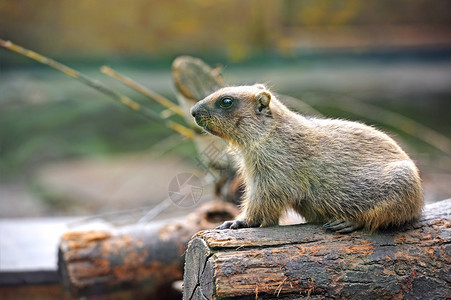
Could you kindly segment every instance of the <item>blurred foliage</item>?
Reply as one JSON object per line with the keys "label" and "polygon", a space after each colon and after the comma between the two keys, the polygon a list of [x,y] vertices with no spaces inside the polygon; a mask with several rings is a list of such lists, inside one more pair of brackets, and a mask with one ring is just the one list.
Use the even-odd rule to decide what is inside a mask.
{"label": "blurred foliage", "polygon": [[[449,34],[451,1],[403,0],[247,0],[175,0],[171,1],[141,0],[122,1],[116,0],[79,1],[25,0],[0,0],[0,37],[59,60],[76,68],[88,67],[104,80],[97,68],[104,64],[108,64],[172,99],[170,71],[170,62],[176,55],[189,54],[201,57],[211,63],[222,62],[232,67],[237,62],[242,69],[235,72],[235,83],[254,83],[269,69],[276,71],[272,81],[279,80],[277,90],[308,101],[305,93],[312,92],[326,99],[334,99],[338,94],[324,85],[322,90],[310,89],[295,82],[299,76],[320,67],[338,69],[352,65],[385,65],[406,60],[435,62],[450,61],[451,38]],[[42,162],[62,158],[146,150],[173,133],[167,128],[116,106],[100,94],[85,92],[90,89],[59,74],[48,76],[53,72],[22,56],[0,49],[0,78],[8,83],[0,84],[0,167],[3,175],[27,173],[28,169]],[[414,92],[399,96],[360,93],[357,97],[402,112],[447,135],[451,135],[449,120],[450,90],[443,94],[423,93],[415,99]],[[311,104],[328,116],[362,119],[345,111],[311,100]],[[188,156],[194,153],[193,144],[187,143],[175,150]],[[423,151],[435,151],[410,138]],[[22,65],[37,68],[16,71]],[[159,106],[150,103],[150,108],[160,110]],[[292,63],[296,67],[287,69]],[[153,73],[153,78],[145,77]],[[349,95],[354,87],[350,86]]]}
{"label": "blurred foliage", "polygon": [[[0,92],[3,96],[0,103],[0,169],[4,178],[24,174],[31,174],[30,170],[34,167],[50,161],[78,157],[107,155],[120,153],[150,151],[162,141],[175,133],[159,123],[147,120],[138,114],[116,104],[107,97],[53,70],[27,70],[2,73],[13,77],[12,81],[18,83],[17,90],[8,95],[9,84],[0,85]],[[397,95],[395,100],[390,93],[346,91],[313,87],[300,87],[287,82],[285,86],[278,85],[277,92],[288,94],[303,100],[317,109],[327,117],[339,117],[355,120],[362,120],[400,136],[410,149],[418,153],[441,154],[438,150],[413,137],[407,135],[395,128],[387,127],[361,115],[355,115],[335,105],[341,98],[354,95],[355,99],[366,101],[415,119],[451,138],[451,124],[448,117],[451,110],[450,94],[436,95],[424,93],[416,95],[408,90],[406,95]],[[169,73],[151,72],[142,73],[128,68],[124,73],[142,81],[170,99],[175,99],[174,94],[166,87],[171,85]],[[240,81],[252,74],[252,81],[265,69],[260,66],[249,65],[244,68],[241,64],[239,68],[229,67],[229,75]],[[287,80],[296,69],[306,73],[315,68],[315,65],[301,64],[294,67],[288,62],[284,64],[272,65],[271,69],[283,74],[279,80]],[[192,142],[178,142],[175,153],[192,159],[196,156]],[[125,88],[124,93],[158,112],[164,108]],[[167,83],[152,82],[156,77]],[[121,86],[117,83],[112,85],[116,90]],[[96,78],[108,79],[98,74]],[[358,59],[353,64],[361,64]],[[337,65],[332,69],[341,67]]]}
{"label": "blurred foliage", "polygon": [[[0,166],[1,174],[4,179],[28,173],[32,168],[48,161],[87,156],[98,156],[128,152],[139,152],[151,150],[166,138],[175,134],[172,130],[157,122],[149,120],[136,113],[131,112],[120,105],[114,103],[107,97],[59,73],[53,74],[54,70],[31,70],[13,74],[17,77],[16,81],[26,81],[21,83],[25,90],[24,94],[30,96],[22,99],[16,98],[22,94],[16,90],[10,94],[6,93],[8,86],[0,86],[0,92],[3,96],[0,102]],[[178,155],[193,156],[195,151],[191,143],[185,143],[185,147],[179,147],[175,150]],[[157,112],[163,110],[159,105],[141,97],[134,95],[135,99]],[[32,76],[24,75],[31,72]],[[40,84],[41,79],[44,83]]]}
{"label": "blurred foliage", "polygon": [[[318,48],[353,48],[359,51],[367,51],[378,47],[421,46],[451,45],[449,33],[451,2],[447,0],[437,0],[432,3],[426,0],[372,0],[368,1],[350,0],[226,0],[213,1],[199,0],[175,0],[171,1],[141,0],[124,1],[114,0],[80,1],[26,0],[0,0],[0,36],[53,57],[70,57],[82,60],[97,58],[102,59],[106,53],[110,58],[128,56],[152,58],[171,58],[180,54],[223,57],[231,61],[241,61],[260,53],[270,53],[286,57]],[[22,58],[8,56],[8,60],[24,62]]]}

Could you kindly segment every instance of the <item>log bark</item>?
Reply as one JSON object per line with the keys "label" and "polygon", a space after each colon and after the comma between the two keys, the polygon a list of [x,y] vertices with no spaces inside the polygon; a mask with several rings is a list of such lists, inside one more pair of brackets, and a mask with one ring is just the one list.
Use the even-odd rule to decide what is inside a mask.
{"label": "log bark", "polygon": [[76,297],[103,294],[125,288],[141,289],[150,294],[161,286],[169,284],[176,280],[182,280],[184,255],[188,241],[193,234],[203,229],[214,228],[222,222],[239,214],[237,209],[233,204],[217,201],[205,204],[183,220],[167,224],[156,223],[145,225],[134,225],[111,230],[71,231],[63,236],[59,247],[58,262],[58,269],[64,285],[71,295]]}
{"label": "log bark", "polygon": [[304,297],[312,299],[334,298],[347,299],[449,299],[451,295],[450,289],[451,237],[451,199],[426,207],[422,219],[399,229],[375,233],[371,235],[360,231],[345,235],[330,232],[317,225],[306,224],[265,228],[257,228],[234,230],[208,230],[196,234],[190,242],[186,257],[184,279],[184,299],[255,299],[259,298],[298,299]]}

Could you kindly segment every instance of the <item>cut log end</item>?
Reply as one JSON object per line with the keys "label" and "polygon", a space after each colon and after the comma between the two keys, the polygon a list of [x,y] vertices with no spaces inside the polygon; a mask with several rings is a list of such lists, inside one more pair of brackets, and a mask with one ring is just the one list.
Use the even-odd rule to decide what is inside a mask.
{"label": "cut log end", "polygon": [[209,280],[213,277],[211,265],[208,260],[211,254],[208,246],[203,239],[196,238],[191,241],[189,247],[192,254],[185,258],[185,278],[184,282],[186,299],[210,299],[214,293],[214,284]]}

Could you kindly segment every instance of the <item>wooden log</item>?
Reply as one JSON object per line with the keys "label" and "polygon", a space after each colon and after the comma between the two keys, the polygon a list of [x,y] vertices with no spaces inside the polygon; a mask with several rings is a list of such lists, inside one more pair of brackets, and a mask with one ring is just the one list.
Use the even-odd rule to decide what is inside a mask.
{"label": "wooden log", "polygon": [[[230,161],[225,151],[227,144],[224,140],[212,135],[207,135],[194,123],[194,119],[190,112],[191,107],[195,104],[220,88],[225,86],[219,68],[212,68],[202,60],[198,58],[187,56],[179,56],[174,61],[172,67],[173,82],[176,88],[176,93],[177,99],[185,115],[185,120],[197,133],[193,139],[203,163],[216,178],[220,177],[221,171],[231,168]],[[206,151],[210,152],[209,148],[214,149],[216,153],[222,155],[205,155]]]}
{"label": "wooden log", "polygon": [[[227,143],[222,139],[210,134],[203,134],[202,130],[195,124],[190,112],[191,107],[201,100],[217,90],[225,86],[221,73],[221,67],[210,67],[201,59],[189,56],[180,56],[175,59],[172,66],[173,73],[173,79],[176,90],[177,99],[185,114],[185,120],[196,132],[194,139],[199,155],[199,160],[204,166],[208,168],[208,172],[215,177],[215,194],[223,200],[237,204],[241,203],[241,198],[244,191],[242,181],[237,175],[236,167],[233,163],[229,153],[226,151]],[[218,155],[207,155],[213,151]]]}
{"label": "wooden log", "polygon": [[190,242],[186,256],[184,279],[184,299],[262,299],[266,298],[295,299],[306,297],[313,299],[335,298],[348,299],[449,299],[451,295],[450,289],[451,237],[451,198],[426,208],[423,216],[419,221],[396,230],[367,234],[360,231],[345,235],[330,232],[317,225],[303,224],[299,225],[233,230],[208,230],[196,234]]}
{"label": "wooden log", "polygon": [[188,241],[193,234],[203,229],[214,228],[222,222],[233,217],[238,214],[237,208],[232,204],[218,201],[213,201],[205,204],[183,220],[167,224],[155,223],[148,225],[134,225],[111,230],[72,231],[63,235],[59,248],[58,260],[58,267],[61,278],[67,290],[74,297],[103,294],[121,289],[128,288],[140,289],[150,294],[161,286],[171,284],[174,280],[182,280],[184,255]]}

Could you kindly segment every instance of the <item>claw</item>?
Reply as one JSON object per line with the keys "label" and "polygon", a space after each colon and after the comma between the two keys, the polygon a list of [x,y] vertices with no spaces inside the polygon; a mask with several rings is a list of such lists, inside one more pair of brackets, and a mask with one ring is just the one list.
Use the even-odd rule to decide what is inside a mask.
{"label": "claw", "polygon": [[344,220],[332,220],[323,225],[323,227],[324,227],[328,229],[334,228],[336,226],[341,224],[345,222]]}
{"label": "claw", "polygon": [[341,233],[350,233],[356,230],[357,228],[354,227],[354,225],[350,225],[352,226],[348,226],[342,229],[336,231],[336,232]]}
{"label": "claw", "polygon": [[237,220],[233,221],[227,221],[225,222],[221,225],[215,228],[218,229],[222,229],[220,230],[227,229],[235,229],[244,228],[257,227],[260,225],[258,224],[250,224],[245,220]]}
{"label": "claw", "polygon": [[216,229],[218,229],[222,230],[230,228],[233,223],[233,221],[225,221],[224,223],[219,226],[216,227]]}
{"label": "claw", "polygon": [[248,223],[244,220],[235,220],[231,226],[230,227],[231,229],[248,228],[250,227]]}
{"label": "claw", "polygon": [[341,220],[332,220],[323,225],[324,228],[340,233],[349,233],[359,228],[351,221]]}

